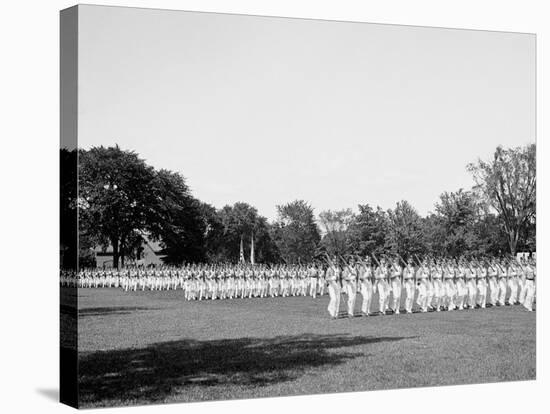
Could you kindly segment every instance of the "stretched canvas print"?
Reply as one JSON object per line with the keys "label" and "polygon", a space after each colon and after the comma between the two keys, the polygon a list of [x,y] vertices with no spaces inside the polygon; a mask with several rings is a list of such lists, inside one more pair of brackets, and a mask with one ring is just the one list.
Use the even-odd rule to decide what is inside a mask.
{"label": "stretched canvas print", "polygon": [[527,380],[535,380],[536,234],[535,35],[531,34],[84,5],[61,11],[61,282],[61,401],[79,408],[234,399]]}

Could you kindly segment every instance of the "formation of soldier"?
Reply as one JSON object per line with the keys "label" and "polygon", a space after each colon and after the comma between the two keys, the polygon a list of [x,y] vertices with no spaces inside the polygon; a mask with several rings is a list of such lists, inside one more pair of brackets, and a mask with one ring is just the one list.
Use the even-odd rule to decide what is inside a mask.
{"label": "formation of soldier", "polygon": [[324,268],[319,262],[308,265],[275,265],[225,264],[221,265],[189,264],[183,266],[137,267],[127,267],[119,270],[113,269],[83,269],[76,275],[62,274],[62,284],[66,286],[76,286],[84,288],[120,288],[126,291],[149,290],[170,290],[183,289],[186,300],[205,300],[264,297],[310,296],[315,297],[325,295],[326,285],[324,278]]}
{"label": "formation of soldier", "polygon": [[536,291],[535,283],[536,264],[534,259],[480,259],[410,258],[406,261],[399,257],[357,257],[327,257],[324,262],[315,262],[307,265],[189,264],[183,266],[139,267],[128,267],[121,269],[83,269],[77,274],[70,272],[61,272],[61,285],[88,288],[120,288],[126,291],[149,290],[170,290],[183,289],[185,300],[204,300],[301,296],[318,297],[328,293],[330,297],[328,312],[333,319],[339,317],[342,294],[346,296],[348,317],[353,317],[358,293],[362,297],[361,314],[367,316],[372,314],[374,294],[378,294],[378,313],[385,316],[388,312],[399,314],[402,310],[412,314],[415,301],[421,312],[458,310],[521,304],[529,311],[533,310]]}
{"label": "formation of soldier", "polygon": [[436,311],[448,311],[479,308],[486,308],[487,304],[494,306],[500,306],[522,304],[528,311],[532,311],[536,293],[536,264],[534,259],[523,259],[519,260],[501,259],[458,260],[427,258],[423,260],[410,258],[406,261],[399,256],[392,258],[381,258],[379,262],[375,257],[362,259],[358,257],[347,259],[327,258],[328,266],[326,277],[330,299],[328,311],[332,318],[337,318],[340,310],[341,292],[347,295],[347,312],[349,317],[353,317],[358,292],[362,297],[361,311],[364,316],[371,315],[373,293],[378,293],[378,307],[380,315],[385,315],[389,311],[398,315],[403,307],[406,313],[412,313],[415,300],[421,312]]}

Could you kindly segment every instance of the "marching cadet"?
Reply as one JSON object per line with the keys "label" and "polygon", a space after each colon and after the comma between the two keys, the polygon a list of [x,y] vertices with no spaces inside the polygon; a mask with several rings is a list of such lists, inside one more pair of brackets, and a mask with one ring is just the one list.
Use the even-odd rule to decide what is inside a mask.
{"label": "marching cadet", "polygon": [[534,265],[534,261],[528,261],[525,265],[524,269],[525,277],[525,297],[523,300],[523,305],[529,312],[533,311],[532,307],[535,299],[536,289],[535,281],[536,273],[536,268]]}
{"label": "marching cadet", "polygon": [[244,298],[245,290],[245,277],[244,270],[242,266],[239,266],[236,272],[236,289],[235,298]]}
{"label": "marching cadet", "polygon": [[489,262],[488,273],[489,299],[489,302],[493,307],[497,305],[498,295],[498,285],[497,280],[498,272],[494,258]]}
{"label": "marching cadet", "polygon": [[326,281],[325,274],[325,270],[321,262],[320,261],[317,267],[318,281],[318,292],[319,296],[323,296],[325,292],[325,288],[327,283]]}
{"label": "marching cadet", "polygon": [[318,273],[315,263],[311,262],[309,266],[307,271],[307,275],[309,279],[309,290],[308,294],[314,298],[316,298],[317,293],[317,289]]}
{"label": "marching cadet", "polygon": [[428,270],[427,277],[425,281],[426,285],[427,307],[429,310],[433,310],[433,300],[435,293],[433,281],[432,277],[435,273],[435,264],[433,260],[428,261]]}
{"label": "marching cadet", "polygon": [[468,292],[466,284],[465,275],[465,269],[463,261],[459,261],[455,266],[455,271],[456,289],[457,293],[456,298],[456,308],[463,311],[466,298]]}
{"label": "marching cadet", "polygon": [[191,300],[191,296],[193,281],[192,270],[189,266],[185,269],[184,274],[184,296],[187,301]]}
{"label": "marching cadet", "polygon": [[278,292],[277,293],[278,287],[275,285],[278,285],[278,280],[277,267],[274,266],[269,270],[268,275],[268,292],[269,296],[273,298],[277,296]]}
{"label": "marching cadet", "polygon": [[417,289],[418,293],[417,298],[417,304],[421,307],[421,312],[425,313],[428,312],[428,287],[427,282],[429,275],[429,269],[425,261],[421,263],[417,272]]}
{"label": "marching cadet", "polygon": [[286,266],[283,266],[279,273],[281,290],[281,296],[284,297],[288,297],[290,292],[290,275],[288,270]]}
{"label": "marching cadet", "polygon": [[455,303],[456,292],[455,275],[455,271],[450,262],[446,261],[444,264],[443,273],[444,287],[445,291],[444,296],[444,306],[448,311],[452,311],[456,308]]}
{"label": "marching cadet", "polygon": [[337,262],[337,259],[334,257],[332,261],[329,260],[328,264],[329,266],[326,273],[326,277],[328,284],[328,290],[330,299],[328,307],[328,311],[331,317],[334,319],[338,318],[340,305],[341,291],[340,279],[341,277],[341,270]]}
{"label": "marching cadet", "polygon": [[432,280],[434,294],[435,308],[436,312],[440,312],[443,302],[444,289],[442,280],[443,278],[443,270],[440,262],[436,261],[434,266],[434,270]]}
{"label": "marching cadet", "polygon": [[343,285],[344,291],[347,295],[348,299],[347,301],[348,315],[350,318],[354,317],[354,310],[356,298],[357,284],[357,280],[358,274],[354,259],[352,258],[349,263],[345,264],[342,277],[343,281]]}
{"label": "marching cadet", "polygon": [[375,288],[378,293],[379,297],[379,311],[381,315],[385,315],[388,308],[389,298],[389,285],[387,281],[388,277],[388,267],[386,262],[384,258],[381,258],[375,271]]}
{"label": "marching cadet", "polygon": [[215,267],[211,267],[209,274],[209,275],[210,288],[209,289],[210,299],[213,300],[217,299],[218,293],[218,284],[219,280],[218,271]]}
{"label": "marching cadet", "polygon": [[261,281],[260,288],[260,297],[263,298],[267,297],[268,293],[268,285],[267,281],[268,275],[268,270],[266,266],[262,265],[261,269],[261,273],[260,277]]}
{"label": "marching cadet", "polygon": [[500,306],[506,306],[506,300],[508,284],[508,270],[506,265],[501,261],[497,261],[496,265],[498,273],[497,276],[497,304]]}
{"label": "marching cadet", "polygon": [[476,281],[476,275],[474,271],[470,265],[471,264],[464,259],[464,271],[466,284],[467,294],[466,307],[471,308],[469,309],[474,309],[476,305],[477,288]]}
{"label": "marching cadet", "polygon": [[518,303],[519,286],[518,277],[518,266],[512,261],[508,261],[508,286],[510,290],[510,296],[508,300],[508,305],[514,305]]}
{"label": "marching cadet", "polygon": [[402,269],[397,258],[392,263],[391,268],[389,272],[391,293],[392,293],[392,303],[391,308],[394,314],[400,314],[400,307],[402,287],[402,279],[401,281],[402,273]]}
{"label": "marching cadet", "polygon": [[229,298],[230,299],[234,299],[236,296],[236,277],[235,268],[232,266],[228,266],[227,271],[227,289],[228,293],[227,294]]}
{"label": "marching cadet", "polygon": [[413,308],[415,293],[415,269],[411,258],[410,257],[407,259],[407,263],[403,270],[403,283],[405,291],[405,309],[406,313],[411,314],[413,313]]}
{"label": "marching cadet", "polygon": [[526,262],[525,258],[520,258],[517,262],[520,269],[519,272],[519,276],[518,280],[519,290],[518,303],[523,304],[525,299],[526,293],[526,272],[525,270]]}
{"label": "marching cadet", "polygon": [[372,278],[373,274],[372,267],[370,261],[370,257],[367,256],[364,262],[362,262],[358,270],[358,274],[360,286],[360,291],[363,299],[362,304],[361,311],[364,316],[369,316],[370,312],[373,290]]}
{"label": "marching cadet", "polygon": [[486,308],[487,290],[487,279],[488,273],[487,266],[482,265],[481,263],[477,263],[477,288],[478,290],[477,303],[482,309]]}
{"label": "marching cadet", "polygon": [[197,272],[197,282],[196,282],[198,286],[198,300],[200,301],[204,298],[206,298],[207,285],[206,284],[206,269],[202,266],[200,266]]}

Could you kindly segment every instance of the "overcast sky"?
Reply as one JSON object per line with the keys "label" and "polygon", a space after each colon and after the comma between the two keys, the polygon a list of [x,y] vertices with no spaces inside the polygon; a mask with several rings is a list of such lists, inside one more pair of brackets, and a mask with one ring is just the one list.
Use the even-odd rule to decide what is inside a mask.
{"label": "overcast sky", "polygon": [[535,35],[353,23],[92,6],[79,6],[79,102],[78,139],[80,148],[118,143],[123,149],[135,150],[153,166],[182,172],[196,197],[217,207],[243,200],[255,206],[261,214],[271,219],[276,217],[276,205],[298,199],[310,201],[317,214],[326,209],[354,208],[365,203],[392,209],[398,200],[407,199],[424,215],[431,210],[442,192],[472,187],[472,179],[465,166],[479,157],[489,158],[497,145],[521,146],[535,141]]}

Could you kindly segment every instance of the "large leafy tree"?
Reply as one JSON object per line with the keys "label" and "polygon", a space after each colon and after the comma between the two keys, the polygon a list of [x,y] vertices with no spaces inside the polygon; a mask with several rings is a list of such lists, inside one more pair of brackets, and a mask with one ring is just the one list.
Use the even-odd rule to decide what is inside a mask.
{"label": "large leafy tree", "polygon": [[351,209],[344,209],[342,210],[327,210],[320,213],[319,218],[323,233],[321,244],[322,249],[331,256],[344,256],[351,252],[351,241],[348,229],[354,219],[354,215]]}
{"label": "large leafy tree", "polygon": [[105,246],[111,244],[113,251],[113,266],[118,267],[120,259],[124,260],[130,244],[156,220],[156,209],[159,203],[158,194],[155,190],[156,176],[153,168],[149,166],[135,153],[131,151],[124,151],[117,146],[107,148],[102,146],[92,148],[88,151],[80,150],[79,155],[79,173],[78,177],[79,189],[79,219],[80,231],[83,236]]}
{"label": "large leafy tree", "polygon": [[205,203],[201,203],[200,207],[204,228],[204,244],[206,260],[210,262],[220,262],[226,260],[223,247],[224,241],[224,228],[221,215],[212,205]]}
{"label": "large leafy tree", "polygon": [[184,262],[197,262],[204,261],[206,257],[205,244],[207,225],[203,218],[203,211],[201,203],[191,196],[189,189],[182,175],[178,173],[163,169],[155,173],[154,187],[156,203],[149,227],[152,237],[159,239],[165,256],[164,261],[168,263],[177,264]]}
{"label": "large leafy tree", "polygon": [[467,255],[474,251],[479,243],[478,235],[476,229],[480,209],[476,199],[472,193],[461,189],[456,192],[445,192],[440,197],[440,202],[436,204],[435,208],[444,237],[441,241],[440,247],[445,255],[456,257],[466,254]]}
{"label": "large leafy tree", "polygon": [[417,255],[425,253],[426,249],[426,245],[424,237],[422,219],[415,209],[406,201],[399,201],[393,210],[388,210],[388,231],[386,239],[386,248],[393,254],[398,254],[405,258],[411,255]]}
{"label": "large leafy tree", "polygon": [[489,204],[498,214],[508,239],[508,246],[511,254],[515,256],[520,238],[535,221],[536,215],[536,147],[534,143],[525,147],[506,149],[499,146],[496,150],[492,160],[488,161],[479,160],[469,165],[468,169],[473,175],[476,185],[475,189]]}
{"label": "large leafy tree", "polygon": [[219,221],[222,230],[221,234],[215,233],[221,238],[217,241],[212,240],[215,249],[210,256],[220,260],[235,262],[239,257],[240,242],[242,238],[245,251],[245,255],[247,259],[250,254],[252,237],[254,240],[255,262],[273,261],[277,260],[277,252],[275,244],[271,239],[270,228],[266,219],[258,214],[257,209],[246,203],[242,202],[238,202],[231,206],[227,205],[218,211]]}
{"label": "large leafy tree", "polygon": [[375,209],[367,204],[358,206],[359,213],[355,215],[347,230],[351,249],[353,253],[365,256],[379,255],[385,252],[386,237],[388,230],[388,215],[382,208],[378,207]]}
{"label": "large leafy tree", "polygon": [[315,221],[313,209],[308,203],[302,200],[295,200],[295,201],[282,205],[277,206],[278,217],[273,226],[272,233],[281,256],[287,263],[310,262],[315,256],[320,239],[319,230]]}

